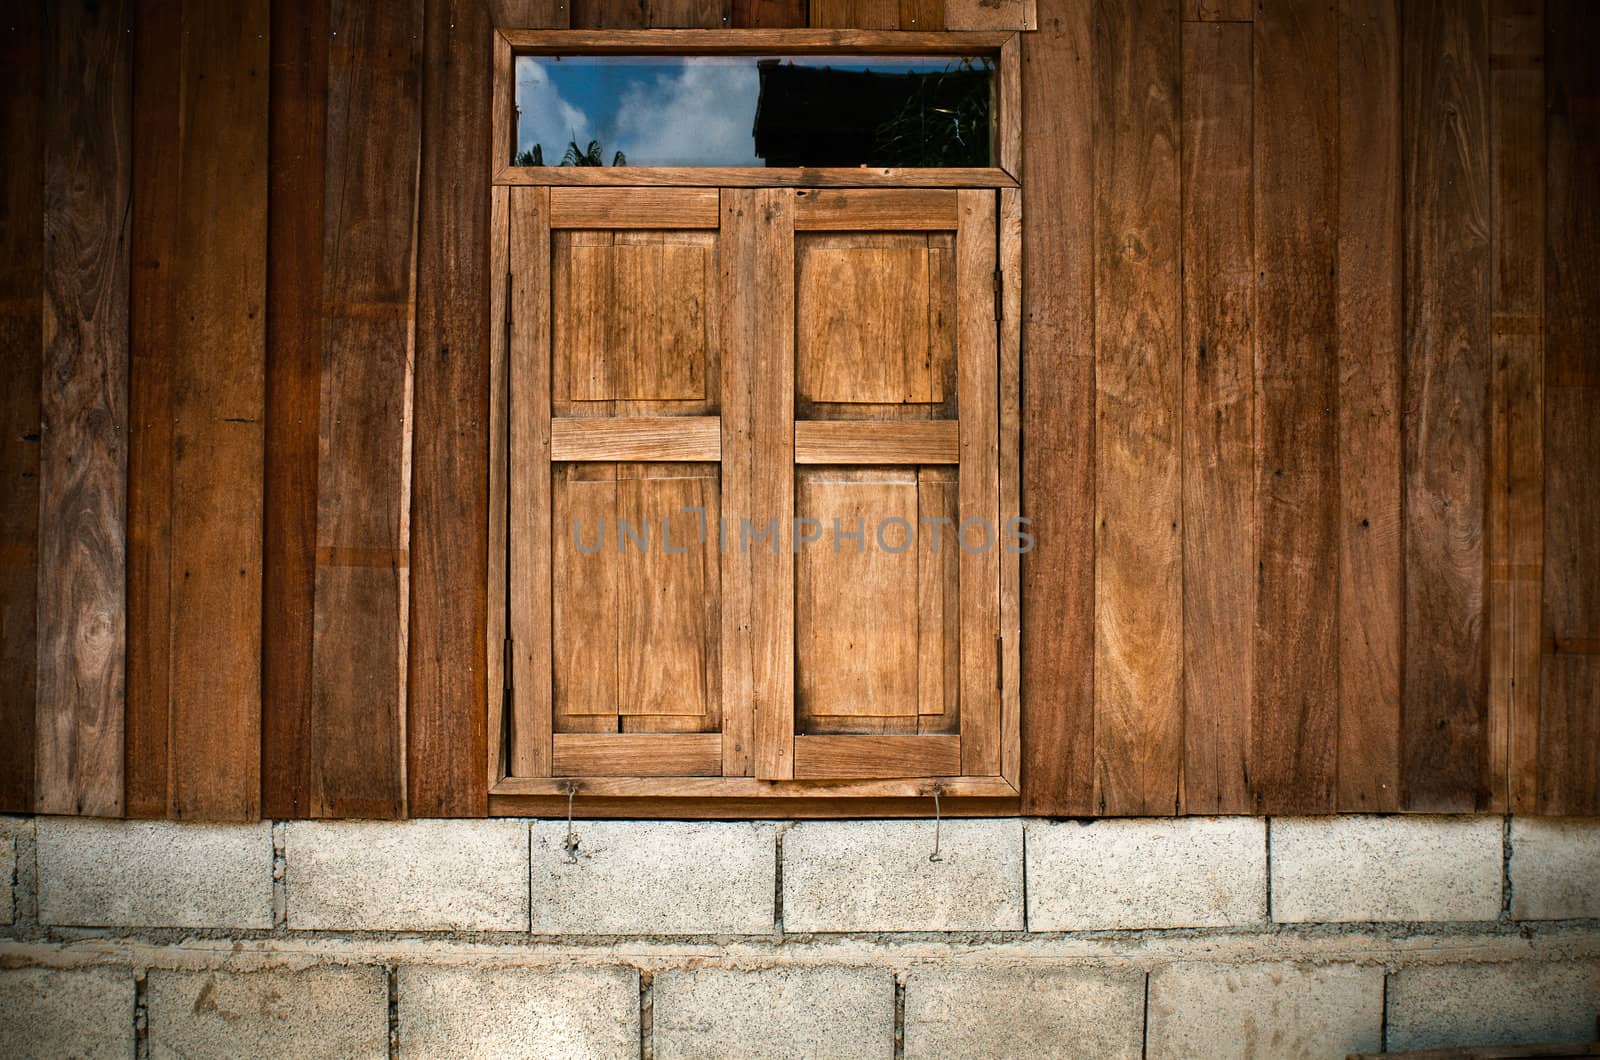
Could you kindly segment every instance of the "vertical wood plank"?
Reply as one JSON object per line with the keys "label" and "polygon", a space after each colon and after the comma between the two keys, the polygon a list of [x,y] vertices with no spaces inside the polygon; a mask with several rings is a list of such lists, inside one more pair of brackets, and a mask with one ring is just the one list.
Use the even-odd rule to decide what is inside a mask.
{"label": "vertical wood plank", "polygon": [[731,0],[731,25],[735,28],[798,28],[807,26],[807,0]]}
{"label": "vertical wood plank", "polygon": [[491,788],[506,775],[508,761],[506,740],[510,733],[511,693],[506,671],[509,630],[509,419],[510,397],[508,370],[510,351],[508,328],[511,268],[509,254],[510,188],[496,186],[491,193],[490,250],[490,319],[489,502],[486,568],[487,594],[486,636],[487,736],[486,745],[488,782]]}
{"label": "vertical wood plank", "polygon": [[0,506],[0,731],[8,735],[0,744],[0,812],[29,812],[32,808],[35,773],[35,723],[37,662],[37,587],[42,318],[44,56],[46,48],[44,4],[36,1],[10,5],[0,25],[0,143],[6,144],[7,162],[0,170],[0,492],[6,499]]}
{"label": "vertical wood plank", "polygon": [[1095,6],[1095,263],[1097,447],[1095,770],[1098,808],[1108,814],[1165,814],[1177,811],[1182,749],[1181,651],[1182,633],[1179,447],[1181,420],[1179,256],[1179,137],[1180,23],[1172,0],[1112,0]]}
{"label": "vertical wood plank", "polygon": [[1403,619],[1401,546],[1400,355],[1402,326],[1399,12],[1392,0],[1341,0],[1339,11],[1338,241],[1337,253],[1339,549],[1338,746],[1338,810],[1356,812],[1389,812],[1400,807],[1400,655]]}
{"label": "vertical wood plank", "polygon": [[516,264],[511,295],[513,323],[507,375],[510,388],[508,503],[509,516],[508,619],[513,640],[513,696],[509,771],[516,776],[549,776],[551,768],[552,673],[551,554],[557,547],[552,538],[550,437],[551,315],[549,192],[544,188],[516,188],[509,199],[509,245]]}
{"label": "vertical wood plank", "polygon": [[[999,335],[999,472],[1000,564],[999,628],[1002,639],[1000,711],[1001,715],[1000,774],[1020,789],[1022,756],[1021,717],[1021,552],[1026,543],[1005,531],[1027,528],[1012,521],[1021,515],[1021,370],[1023,231],[1024,218],[1021,189],[1001,189],[998,216],[998,253],[1002,282]],[[1014,95],[1009,103],[1019,112],[1022,99]],[[1012,120],[1020,134],[1020,112]],[[946,615],[947,630],[955,616]]]}
{"label": "vertical wood plank", "polygon": [[1407,9],[1404,24],[1405,283],[1406,303],[1404,371],[1405,611],[1402,766],[1405,809],[1432,811],[1491,809],[1487,691],[1488,642],[1485,633],[1485,540],[1490,384],[1489,317],[1490,294],[1487,4],[1479,1],[1459,4],[1426,4]]}
{"label": "vertical wood plank", "polygon": [[999,557],[1003,550],[999,501],[999,420],[997,294],[993,281],[997,265],[997,195],[988,191],[959,191],[959,217],[956,244],[957,304],[957,356],[960,457],[958,489],[961,523],[974,518],[985,522],[987,547],[980,550],[966,533],[960,557],[961,659],[962,771],[968,775],[999,775],[1001,762],[999,616]]}
{"label": "vertical wood plank", "polygon": [[259,816],[261,594],[267,137],[268,127],[268,4],[255,0],[225,9],[185,4],[179,85],[182,165],[177,208],[180,232],[172,263],[175,298],[171,547],[171,738],[173,810],[179,818],[253,819]]}
{"label": "vertical wood plank", "polygon": [[1491,0],[1490,15],[1491,321],[1492,388],[1488,506],[1490,683],[1489,702],[1492,806],[1536,813],[1543,532],[1543,335],[1545,214],[1544,7],[1542,0]]}
{"label": "vertical wood plank", "polygon": [[656,28],[720,28],[730,23],[732,0],[572,0],[572,28],[617,29]]}
{"label": "vertical wood plank", "polygon": [[1254,0],[1184,0],[1182,12],[1182,17],[1187,21],[1233,22],[1238,21],[1249,22],[1254,16]]}
{"label": "vertical wood plank", "polygon": [[1254,314],[1254,263],[1250,223],[1252,196],[1251,28],[1239,22],[1185,22],[1182,29],[1183,378],[1182,383],[1184,810],[1190,813],[1249,813],[1249,765],[1255,584],[1252,318]]}
{"label": "vertical wood plank", "polygon": [[336,0],[332,7],[328,91],[321,376],[312,695],[313,815],[343,817],[392,817],[404,814],[403,737],[408,560],[413,264],[420,120],[421,0],[375,7],[360,0]]}
{"label": "vertical wood plank", "polygon": [[123,803],[128,363],[128,197],[131,190],[131,3],[66,3],[51,7],[47,120],[45,132],[43,382],[41,412],[36,808],[38,812],[119,816]]}
{"label": "vertical wood plank", "polygon": [[135,72],[134,201],[133,284],[134,443],[130,505],[130,627],[153,640],[130,654],[129,717],[128,812],[219,819],[253,819],[259,815],[261,594],[268,57],[268,11],[263,1],[225,9],[152,2],[141,6]]}
{"label": "vertical wood plank", "polygon": [[1022,512],[1034,521],[1036,547],[1021,560],[1023,809],[1030,814],[1087,814],[1094,809],[1095,417],[1095,324],[1094,247],[1082,234],[1093,231],[1093,66],[1091,52],[1093,5],[1057,0],[1039,0],[1039,30],[1022,38],[1022,111],[1030,144],[1021,161],[1028,198],[1022,233]]}
{"label": "vertical wood plank", "polygon": [[900,0],[809,0],[808,15],[810,26],[814,28],[869,29],[900,29]]}
{"label": "vertical wood plank", "polygon": [[1254,23],[1255,237],[1257,275],[1255,536],[1258,544],[1251,766],[1257,812],[1331,812],[1335,782],[1337,726],[1337,476],[1335,306],[1335,249],[1337,93],[1336,21],[1327,4],[1269,0],[1259,5]]}
{"label": "vertical wood plank", "polygon": [[1547,113],[1547,252],[1545,278],[1544,545],[1542,686],[1538,754],[1538,809],[1541,814],[1600,814],[1600,490],[1600,341],[1600,192],[1594,178],[1600,167],[1600,72],[1593,58],[1600,46],[1600,10],[1580,0],[1550,0],[1546,7]]}
{"label": "vertical wood plank", "polygon": [[329,0],[295,0],[272,5],[268,192],[269,196],[264,522],[262,765],[263,814],[270,817],[305,817],[312,812],[312,668],[321,357],[323,346],[323,255],[329,24]]}
{"label": "vertical wood plank", "polygon": [[125,722],[125,813],[131,817],[161,817],[171,813],[171,571],[172,567],[173,395],[176,367],[180,177],[183,171],[178,82],[182,51],[182,4],[176,0],[140,0],[136,7],[133,126],[133,175],[130,296],[130,387],[127,692]]}
{"label": "vertical wood plank", "polygon": [[486,760],[486,616],[488,320],[488,256],[491,23],[485,0],[426,0],[421,155],[417,243],[411,568],[406,749],[409,814],[416,817],[480,816],[487,812]]}
{"label": "vertical wood plank", "polygon": [[[729,541],[724,557],[724,752],[725,773],[747,764],[752,775],[766,779],[790,779],[794,769],[793,657],[795,570],[782,539],[794,513],[793,453],[794,349],[794,261],[793,192],[779,188],[723,191],[720,261],[724,309],[720,330],[727,353],[723,358],[723,501]],[[746,550],[741,533],[743,519],[758,530],[777,520],[771,548],[753,540]]]}

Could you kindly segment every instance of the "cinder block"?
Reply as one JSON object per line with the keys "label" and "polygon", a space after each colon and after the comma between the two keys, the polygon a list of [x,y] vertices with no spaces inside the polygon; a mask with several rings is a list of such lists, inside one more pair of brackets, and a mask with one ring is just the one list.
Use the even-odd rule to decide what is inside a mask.
{"label": "cinder block", "polygon": [[904,1036],[905,1057],[966,1058],[1140,1057],[1143,1037],[1144,974],[1134,969],[1023,966],[999,968],[917,967],[908,974],[905,990]]}
{"label": "cinder block", "polygon": [[136,984],[128,970],[103,968],[66,970],[27,968],[0,971],[0,1055],[16,1060],[54,1060],[59,1057],[116,1058],[127,1060],[135,1055],[134,1009]]}
{"label": "cinder block", "polygon": [[148,972],[146,1000],[150,1057],[243,1056],[278,1056],[302,1058],[388,1057],[388,987],[384,969],[374,966],[319,966],[297,971],[281,970],[248,973],[182,972],[154,969]]}
{"label": "cinder block", "polygon": [[1388,1050],[1393,1051],[1444,1047],[1593,1040],[1600,1011],[1600,962],[1541,962],[1531,960],[1503,963],[1403,967],[1390,978],[1388,989]]}
{"label": "cinder block", "polygon": [[527,879],[527,823],[519,820],[414,820],[406,821],[294,821],[287,824],[285,842],[287,924],[294,929],[367,930],[526,930],[528,922]]}
{"label": "cinder block", "polygon": [[1271,820],[1273,917],[1278,922],[1494,921],[1500,913],[1503,869],[1501,818],[1488,817],[1438,816],[1275,818]]}
{"label": "cinder block", "polygon": [[1339,1056],[1352,1052],[1378,1052],[1382,1047],[1384,968],[1347,965],[1319,966],[1280,963],[1243,965],[1184,963],[1159,968],[1150,973],[1147,1046],[1151,1058],[1204,1056],[1279,1057]]}
{"label": "cinder block", "polygon": [[894,1048],[894,977],[887,969],[843,967],[787,967],[753,971],[705,968],[663,971],[654,976],[654,1054],[657,1060],[691,1057],[829,1058],[833,1060],[892,1057]]}
{"label": "cinder block", "polygon": [[580,838],[574,861],[568,858],[565,821],[535,821],[532,834],[532,932],[539,934],[769,934],[774,926],[777,825],[769,822],[580,821],[574,827]]}
{"label": "cinder block", "polygon": [[1590,818],[1516,818],[1512,818],[1510,872],[1512,889],[1511,912],[1515,919],[1568,919],[1600,917],[1600,821]]}
{"label": "cinder block", "polygon": [[1099,820],[1088,823],[1033,821],[1027,823],[1028,899],[1029,929],[1040,931],[1197,927],[1260,923],[1266,919],[1266,854],[1264,822],[1257,817]]}
{"label": "cinder block", "polygon": [[0,816],[0,926],[11,925],[36,914],[36,890],[34,817]]}
{"label": "cinder block", "polygon": [[272,927],[272,843],[270,822],[239,824],[99,820],[44,816],[36,821],[40,921],[50,925],[257,928]]}
{"label": "cinder block", "polygon": [[936,830],[933,821],[815,821],[796,824],[783,836],[783,913],[786,932],[968,931],[1019,930],[1023,927],[1023,828],[1017,819],[943,820],[940,832],[940,862],[930,862]]}
{"label": "cinder block", "polygon": [[488,968],[401,966],[397,972],[400,1055],[445,1059],[454,1057],[631,1058],[639,1054],[639,977],[636,969],[620,966],[597,968],[564,967],[492,969]]}

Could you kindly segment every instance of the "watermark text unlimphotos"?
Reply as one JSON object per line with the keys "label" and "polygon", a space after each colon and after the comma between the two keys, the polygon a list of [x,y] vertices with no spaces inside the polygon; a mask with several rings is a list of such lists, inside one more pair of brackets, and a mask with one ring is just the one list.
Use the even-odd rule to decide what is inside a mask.
{"label": "watermark text unlimphotos", "polygon": [[746,553],[757,550],[800,552],[802,548],[829,547],[835,552],[878,550],[892,554],[906,553],[922,538],[931,552],[938,553],[951,542],[963,552],[982,554],[1000,546],[1013,555],[1031,552],[1035,543],[1029,518],[1013,515],[998,527],[986,518],[919,517],[915,522],[899,515],[873,520],[864,515],[824,520],[806,516],[785,520],[779,517],[763,520],[718,518],[713,529],[702,506],[681,507],[680,514],[696,516],[693,535],[680,526],[675,540],[672,520],[666,516],[657,521],[574,517],[569,524],[572,544],[581,555],[594,555],[607,548],[680,555],[689,552],[691,535],[695,545],[704,546],[714,529],[719,550]]}

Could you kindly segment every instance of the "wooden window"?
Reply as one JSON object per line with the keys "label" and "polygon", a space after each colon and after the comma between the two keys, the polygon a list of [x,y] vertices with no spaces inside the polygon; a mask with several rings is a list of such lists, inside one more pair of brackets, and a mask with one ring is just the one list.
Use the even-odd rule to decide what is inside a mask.
{"label": "wooden window", "polygon": [[491,584],[492,673],[505,693],[491,709],[491,793],[498,798],[565,796],[690,798],[1016,796],[1020,754],[1015,684],[1016,600],[1015,321],[1004,321],[1005,274],[1017,264],[1020,192],[990,187],[552,186],[521,183],[496,188],[492,254],[507,276],[494,310],[502,325],[493,368]]}

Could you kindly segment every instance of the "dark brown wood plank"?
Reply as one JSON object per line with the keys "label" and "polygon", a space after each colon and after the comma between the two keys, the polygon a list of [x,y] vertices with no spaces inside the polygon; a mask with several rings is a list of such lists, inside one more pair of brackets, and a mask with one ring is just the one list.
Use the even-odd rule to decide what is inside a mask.
{"label": "dark brown wood plank", "polygon": [[0,743],[0,812],[31,812],[34,788],[39,500],[39,454],[42,351],[43,148],[45,24],[44,5],[36,1],[10,5],[0,25],[0,143],[6,144],[7,162],[0,170],[0,493],[7,499],[0,507],[0,731],[7,735]]}
{"label": "dark brown wood plank", "polygon": [[722,28],[728,25],[732,16],[731,0],[572,0],[571,24],[573,28],[612,29],[666,29],[673,28],[706,29]]}
{"label": "dark brown wood plank", "polygon": [[258,1],[224,10],[152,3],[140,7],[135,65],[133,359],[129,623],[146,642],[130,650],[128,762],[128,811],[192,818],[253,819],[259,815],[260,665],[268,52],[267,4]]}
{"label": "dark brown wood plank", "polygon": [[1499,809],[1536,813],[1543,542],[1543,336],[1545,220],[1544,199],[1545,154],[1543,0],[1490,0],[1491,329],[1492,385],[1487,547],[1489,554],[1489,699],[1492,805]]}
{"label": "dark brown wood plank", "polygon": [[1249,813],[1249,765],[1255,589],[1253,399],[1254,260],[1250,225],[1252,197],[1252,33],[1248,24],[1186,22],[1182,29],[1183,328],[1182,551],[1183,573],[1184,812],[1192,813]]}
{"label": "dark brown wood plank", "polygon": [[1034,520],[1036,547],[1021,558],[1023,806],[1030,815],[1087,814],[1094,808],[1094,513],[1095,465],[1094,262],[1091,242],[1076,235],[1093,230],[1093,138],[1090,124],[1075,117],[1091,112],[1093,97],[1091,46],[1092,5],[1059,0],[1039,0],[1039,32],[1023,35],[1022,121],[1030,140],[1022,161],[1028,200],[1023,220],[1022,513]]}
{"label": "dark brown wood plank", "polygon": [[263,814],[270,817],[304,817],[311,812],[312,661],[323,281],[325,140],[328,84],[329,0],[297,0],[273,4],[271,36],[268,265],[264,562],[262,752]]}
{"label": "dark brown wood plank", "polygon": [[735,28],[796,28],[807,26],[807,0],[731,0],[731,25]]}
{"label": "dark brown wood plank", "polygon": [[1491,808],[1487,703],[1488,642],[1485,633],[1485,527],[1490,414],[1489,289],[1489,175],[1487,3],[1477,2],[1407,8],[1403,31],[1405,335],[1404,342],[1405,638],[1403,656],[1403,806],[1410,810],[1467,811]]}
{"label": "dark brown wood plank", "polygon": [[1255,243],[1257,268],[1255,533],[1258,547],[1251,766],[1257,813],[1324,813],[1333,810],[1337,725],[1337,472],[1334,247],[1337,111],[1336,20],[1328,6],[1287,0],[1268,0],[1259,5],[1255,22]]}
{"label": "dark brown wood plank", "polygon": [[1179,148],[1180,22],[1171,0],[1116,0],[1094,6],[1094,206],[1097,490],[1096,503],[1095,779],[1098,809],[1109,814],[1169,814],[1178,811],[1182,754],[1182,604],[1180,442],[1181,417],[1180,298]]}
{"label": "dark brown wood plank", "polygon": [[489,12],[482,0],[428,0],[425,11],[420,200],[418,228],[412,492],[411,576],[406,747],[409,813],[415,817],[482,816],[487,810],[485,677],[487,468],[489,143],[491,34]]}
{"label": "dark brown wood plank", "polygon": [[1542,814],[1600,814],[1600,488],[1600,275],[1600,88],[1600,68],[1593,59],[1600,46],[1600,10],[1580,0],[1550,0],[1546,7],[1547,119],[1548,123],[1547,218],[1544,456],[1544,560],[1542,681],[1538,759],[1538,809]]}
{"label": "dark brown wood plank", "polygon": [[267,2],[251,0],[224,9],[184,5],[183,61],[175,72],[182,104],[181,177],[177,188],[179,236],[173,260],[175,383],[173,392],[171,744],[174,815],[184,818],[253,819],[259,817],[260,677],[266,212],[269,53]]}
{"label": "dark brown wood plank", "polygon": [[130,435],[129,440],[127,693],[125,719],[125,814],[131,817],[163,817],[171,808],[170,710],[171,600],[174,344],[177,336],[177,256],[182,163],[177,75],[181,52],[182,7],[173,0],[141,0],[136,9],[133,127],[133,189],[131,219],[130,334]]}
{"label": "dark brown wood plank", "polygon": [[128,389],[128,198],[131,188],[132,0],[126,3],[52,5],[49,26],[44,199],[44,313],[46,322],[41,409],[36,811],[117,817],[123,804],[127,437]]}
{"label": "dark brown wood plank", "polygon": [[358,0],[338,0],[331,8],[330,28],[337,45],[329,51],[322,307],[323,311],[311,711],[312,815],[337,817],[396,817],[405,814],[403,744],[409,521],[413,250],[420,126],[422,0],[373,7]]}
{"label": "dark brown wood plank", "polygon": [[814,28],[885,30],[900,29],[901,0],[809,0],[808,11],[809,25]]}
{"label": "dark brown wood plank", "polygon": [[1388,0],[1342,0],[1339,11],[1338,338],[1338,447],[1339,499],[1338,810],[1357,812],[1395,811],[1400,805],[1400,656],[1403,622],[1401,540],[1400,398],[1401,288],[1399,21],[1397,7]]}

